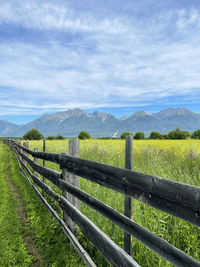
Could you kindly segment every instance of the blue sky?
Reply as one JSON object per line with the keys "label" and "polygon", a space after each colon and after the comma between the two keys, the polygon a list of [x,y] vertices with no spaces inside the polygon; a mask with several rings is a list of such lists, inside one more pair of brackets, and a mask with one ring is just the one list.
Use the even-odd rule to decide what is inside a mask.
{"label": "blue sky", "polygon": [[138,110],[144,110],[150,113],[158,111],[168,107],[185,107],[200,114],[200,0],[194,0],[100,0],[67,0],[63,1],[23,0],[1,1],[0,10],[0,119],[7,119],[16,123],[25,123],[46,113],[51,113],[77,107],[90,112],[97,110],[107,112],[117,116],[129,115]]}

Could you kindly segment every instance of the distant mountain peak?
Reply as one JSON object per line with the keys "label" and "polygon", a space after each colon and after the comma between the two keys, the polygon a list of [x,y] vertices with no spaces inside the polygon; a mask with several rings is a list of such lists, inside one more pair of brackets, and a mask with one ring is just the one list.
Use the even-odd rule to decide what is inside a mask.
{"label": "distant mountain peak", "polygon": [[16,125],[17,126],[16,124],[12,123],[5,119],[1,119],[3,120],[0,120],[1,123],[12,125]]}
{"label": "distant mountain peak", "polygon": [[131,117],[137,117],[137,118],[146,116],[150,116],[150,114],[149,114],[143,110],[139,110],[141,111],[137,111],[130,116]]}
{"label": "distant mountain peak", "polygon": [[69,109],[64,111],[60,111],[52,114],[46,114],[44,115],[40,118],[38,119],[45,119],[43,120],[48,119],[46,120],[57,119],[59,122],[59,120],[63,120],[69,117],[74,116],[80,116],[82,114],[88,114],[85,111],[78,108],[74,108],[76,109]]}
{"label": "distant mountain peak", "polygon": [[106,119],[104,118],[109,118],[114,116],[112,115],[107,113],[96,111],[95,111],[90,115],[97,117]]}
{"label": "distant mountain peak", "polygon": [[178,115],[182,115],[195,114],[195,113],[185,108],[169,108],[165,109],[157,113],[151,114],[155,116],[156,116],[156,117],[161,119],[165,119]]}
{"label": "distant mountain peak", "polygon": [[95,110],[92,114],[92,115],[100,117],[104,117],[108,115],[107,113],[96,111]]}
{"label": "distant mountain peak", "polygon": [[15,130],[20,126],[18,125],[17,125],[8,121],[4,119],[5,120],[0,120],[0,136],[5,136],[9,134],[9,132],[11,132]]}
{"label": "distant mountain peak", "polygon": [[61,114],[70,115],[70,116],[82,114],[87,114],[84,110],[77,108],[73,108],[75,109],[70,109],[60,112],[54,113],[58,115]]}

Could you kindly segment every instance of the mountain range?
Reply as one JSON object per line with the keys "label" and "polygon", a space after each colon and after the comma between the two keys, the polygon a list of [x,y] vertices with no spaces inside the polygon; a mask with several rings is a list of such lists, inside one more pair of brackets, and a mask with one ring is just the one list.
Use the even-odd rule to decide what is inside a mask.
{"label": "mountain range", "polygon": [[105,137],[120,136],[121,132],[127,131],[132,132],[143,131],[147,137],[151,131],[157,131],[161,133],[166,133],[178,127],[182,130],[186,130],[190,132],[200,128],[200,114],[196,113],[184,108],[169,108],[156,113],[150,114],[144,111],[138,111],[129,116],[124,116],[120,118],[117,118],[110,114],[100,112],[96,111],[92,113],[88,113],[83,110],[77,108],[75,109],[70,109],[65,111],[52,114],[47,114],[24,125],[18,125],[11,123],[6,120],[0,120],[0,136],[7,137],[5,136],[19,137],[23,136],[26,132],[32,128],[36,128],[45,136],[54,135],[54,136],[59,134],[68,137],[77,137],[81,130],[89,132],[92,137]]}

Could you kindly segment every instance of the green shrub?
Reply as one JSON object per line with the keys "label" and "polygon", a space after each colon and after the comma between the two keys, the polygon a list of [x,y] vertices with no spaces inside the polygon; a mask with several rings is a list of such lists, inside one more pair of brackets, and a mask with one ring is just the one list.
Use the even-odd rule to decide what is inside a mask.
{"label": "green shrub", "polygon": [[174,130],[169,132],[168,135],[169,139],[188,139],[186,138],[190,137],[190,133],[186,131],[182,131],[178,128],[177,128]]}
{"label": "green shrub", "polygon": [[64,140],[65,138],[59,134],[54,138],[57,140]]}
{"label": "green shrub", "polygon": [[120,139],[125,139],[126,137],[127,136],[132,135],[134,138],[134,134],[130,132],[124,132],[120,135]]}
{"label": "green shrub", "polygon": [[136,131],[135,136],[134,138],[140,140],[145,139],[145,137],[144,132],[137,132]]}
{"label": "green shrub", "polygon": [[200,129],[199,129],[195,131],[194,131],[192,135],[192,138],[195,139],[200,139]]}
{"label": "green shrub", "polygon": [[32,129],[25,133],[25,136],[24,134],[23,139],[28,140],[26,139],[31,140],[39,140],[45,137],[40,133],[38,129],[34,128],[32,128]]}
{"label": "green shrub", "polygon": [[53,136],[49,136],[48,135],[47,140],[55,140],[55,137]]}
{"label": "green shrub", "polygon": [[82,140],[86,139],[90,139],[91,138],[89,133],[85,131],[83,131],[79,133],[78,138]]}
{"label": "green shrub", "polygon": [[149,139],[163,139],[163,135],[158,132],[154,131],[152,131],[149,136]]}

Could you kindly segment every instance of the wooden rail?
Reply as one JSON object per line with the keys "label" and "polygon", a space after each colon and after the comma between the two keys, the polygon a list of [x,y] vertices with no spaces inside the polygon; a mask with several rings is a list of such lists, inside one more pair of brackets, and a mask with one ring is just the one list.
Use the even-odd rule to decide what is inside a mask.
{"label": "wooden rail", "polygon": [[[41,201],[56,219],[64,230],[69,235],[70,230],[63,220],[56,214],[36,187],[36,185],[58,202],[66,214],[79,226],[81,230],[91,241],[111,264],[117,266],[139,266],[124,250],[119,247],[87,218],[66,198],[57,194],[48,186],[36,176],[31,171],[25,162],[35,171],[40,174],[62,190],[74,196],[103,215],[122,228],[126,234],[133,236],[162,257],[176,266],[200,266],[200,263],[185,253],[173,246],[163,239],[152,233],[132,220],[79,189],[68,182],[63,180],[63,171],[62,173],[46,168],[32,161],[27,155],[28,154],[35,158],[46,160],[60,164],[60,168],[74,174],[124,194],[126,197],[132,197],[144,203],[187,221],[199,227],[200,225],[200,188],[177,182],[163,179],[158,177],[137,172],[132,170],[124,169],[92,161],[78,158],[65,153],[59,154],[33,151],[10,140],[7,142],[14,152],[19,164],[22,173],[33,187]],[[72,244],[76,249],[88,266],[94,266],[89,256],[73,239]],[[31,183],[28,177],[32,178],[34,184]],[[72,239],[71,234],[75,237],[71,232],[69,239]]]}

